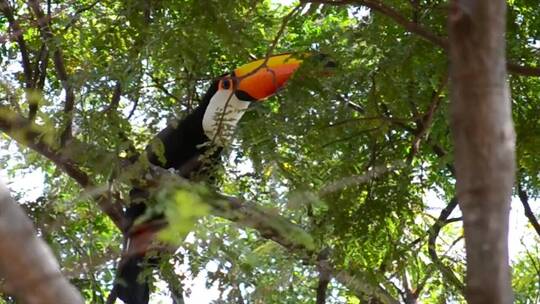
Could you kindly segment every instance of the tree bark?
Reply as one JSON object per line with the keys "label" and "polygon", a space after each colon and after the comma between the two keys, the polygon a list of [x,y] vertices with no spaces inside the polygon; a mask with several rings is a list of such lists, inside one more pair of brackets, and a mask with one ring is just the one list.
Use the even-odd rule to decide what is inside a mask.
{"label": "tree bark", "polygon": [[46,244],[36,236],[36,232],[31,222],[22,210],[11,197],[7,188],[0,181],[0,274],[5,280],[5,286],[8,292],[16,297],[20,303],[35,304],[73,304],[84,303],[80,294],[61,273],[59,266],[53,254]]}
{"label": "tree bark", "polygon": [[506,5],[505,0],[453,0],[449,17],[449,36],[450,40],[452,128],[455,150],[456,185],[459,204],[463,214],[465,242],[467,255],[466,299],[470,303],[512,303],[512,296],[508,258],[508,221],[515,170],[515,137],[511,115],[510,95],[507,80],[507,71],[505,59],[505,37]]}

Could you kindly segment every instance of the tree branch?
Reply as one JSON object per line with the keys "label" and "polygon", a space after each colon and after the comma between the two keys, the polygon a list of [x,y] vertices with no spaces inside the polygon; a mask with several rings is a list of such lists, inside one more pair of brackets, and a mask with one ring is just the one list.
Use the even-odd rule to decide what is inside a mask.
{"label": "tree branch", "polygon": [[[310,235],[301,228],[283,217],[263,208],[256,204],[242,201],[237,198],[229,197],[224,201],[209,202],[214,210],[213,214],[227,219],[242,225],[256,230],[265,238],[270,239],[278,243],[290,251],[305,256],[314,256],[313,240]],[[346,271],[335,269],[329,262],[327,265],[319,263],[320,269],[332,276],[339,282],[355,293],[377,298],[381,303],[394,304],[399,303],[388,292],[379,286],[372,283],[358,275],[352,275]]]}
{"label": "tree branch", "polygon": [[5,15],[7,19],[12,33],[10,34],[16,39],[21,55],[21,61],[25,78],[25,85],[27,89],[33,88],[34,86],[32,75],[33,75],[32,70],[28,49],[26,43],[24,39],[22,30],[18,22],[15,18],[13,13],[13,9],[10,4],[8,0],[0,0],[0,11]]}
{"label": "tree branch", "polygon": [[419,149],[421,140],[425,137],[429,130],[434,119],[435,112],[436,112],[442,100],[441,95],[446,85],[448,78],[446,74],[441,81],[437,90],[433,92],[430,105],[428,109],[421,118],[416,121],[416,127],[415,136],[412,142],[411,151],[407,159],[410,163]]}
{"label": "tree branch", "polygon": [[[318,3],[330,5],[359,5],[367,7],[384,15],[392,19],[397,23],[404,27],[409,32],[416,34],[427,41],[432,43],[448,52],[449,45],[448,38],[438,36],[428,29],[417,23],[409,20],[398,11],[378,0],[302,0],[303,3]],[[516,75],[529,76],[540,76],[540,67],[534,67],[519,65],[519,64],[508,61],[507,66],[508,71]]]}
{"label": "tree branch", "polygon": [[[247,202],[238,198],[217,194],[204,199],[211,209],[211,214],[231,221],[259,232],[262,237],[272,240],[281,245],[293,254],[298,255],[315,264],[314,257],[317,255],[314,242],[310,234],[305,231],[299,226],[273,211],[252,202]],[[355,293],[369,296],[377,299],[383,304],[397,304],[398,300],[394,299],[386,290],[364,278],[359,274],[353,275],[345,271],[336,269],[329,263],[318,263],[320,268]],[[150,172],[144,176],[150,179],[147,184],[167,184],[182,188],[189,187],[189,182],[171,172],[155,166],[150,166]],[[165,224],[163,220],[158,220],[154,227],[163,228]],[[147,223],[144,225],[152,225]]]}
{"label": "tree branch", "polygon": [[528,219],[531,224],[534,228],[538,235],[540,236],[540,224],[536,218],[532,210],[528,201],[529,198],[527,193],[523,188],[521,184],[522,183],[518,183],[518,195],[523,206],[525,215]]}
{"label": "tree branch", "polygon": [[[35,62],[33,78],[33,82],[36,89],[32,93],[42,95],[43,88],[45,83],[46,76],[46,71],[48,63],[48,49],[45,43],[43,42]],[[39,104],[39,100],[36,100],[36,96],[31,96],[29,103],[29,113],[28,115],[29,119],[33,121],[38,111]]]}
{"label": "tree branch", "polygon": [[117,81],[115,85],[111,99],[109,106],[104,109],[103,112],[104,113],[111,111],[116,111],[119,105],[120,100],[122,95],[122,86],[120,81]]}
{"label": "tree branch", "polygon": [[35,87],[40,90],[43,90],[44,85],[47,74],[46,76],[46,71],[48,64],[49,54],[47,44],[43,43],[40,50],[38,57],[35,63],[34,74],[34,79]]}
{"label": "tree branch", "polygon": [[44,242],[36,236],[36,232],[31,222],[22,210],[10,196],[8,189],[0,181],[0,273],[6,280],[7,289],[18,299],[22,302],[36,304],[47,304],[51,303],[70,304],[84,303],[83,299],[78,292],[61,273],[59,266],[52,252]]}
{"label": "tree branch", "polygon": [[27,146],[50,160],[82,186],[85,187],[90,185],[90,180],[86,173],[79,169],[73,161],[61,154],[61,152],[51,147],[46,140],[52,136],[51,134],[44,131],[42,127],[33,123],[27,119],[15,113],[4,107],[0,107],[0,130],[8,135],[24,146]]}
{"label": "tree branch", "polygon": [[157,88],[167,96],[168,96],[174,99],[176,102],[181,103],[182,101],[181,99],[170,92],[160,80],[155,77],[151,74],[147,74],[154,83],[156,88]]}
{"label": "tree branch", "polygon": [[330,252],[329,248],[324,248],[319,254],[317,260],[317,269],[319,273],[319,280],[316,292],[316,304],[326,304],[326,294],[329,282],[331,277],[329,271],[328,272],[329,267],[329,263],[328,259],[329,259]]}
{"label": "tree branch", "polygon": [[450,202],[441,212],[437,220],[431,228],[429,232],[428,245],[428,252],[432,261],[442,273],[443,277],[461,292],[464,293],[465,289],[464,285],[455,275],[452,270],[447,267],[440,259],[437,254],[436,247],[436,240],[438,236],[441,229],[448,223],[447,219],[458,204],[458,200],[454,197]]}
{"label": "tree branch", "polygon": [[117,205],[112,203],[107,196],[101,191],[94,193],[96,188],[88,175],[80,168],[78,163],[63,152],[62,149],[55,149],[48,143],[47,139],[54,138],[54,135],[44,130],[44,128],[32,122],[18,114],[4,107],[0,107],[0,130],[2,131],[22,145],[28,147],[52,161],[55,165],[72,178],[92,196],[97,202],[101,210],[110,217],[113,222],[121,229],[124,224],[123,214]]}
{"label": "tree branch", "polygon": [[[515,181],[516,162],[515,143],[515,133],[513,125],[510,94],[505,56],[506,52],[505,32],[507,3],[503,0],[453,0],[448,18],[450,71],[451,127],[454,150],[454,162],[456,170],[456,193],[463,216],[463,225],[467,263],[466,268],[466,301],[471,304],[482,303],[503,304],[512,302],[511,269],[509,265],[508,240],[509,218],[511,199]],[[474,110],[470,109],[474,103]]]}
{"label": "tree branch", "polygon": [[72,125],[75,96],[72,84],[68,78],[68,75],[66,71],[62,49],[57,45],[52,45],[51,42],[54,42],[54,37],[50,25],[50,20],[46,17],[37,0],[29,0],[29,4],[36,17],[39,27],[41,35],[46,43],[49,44],[49,48],[53,50],[53,59],[57,76],[61,83],[65,92],[65,101],[64,105],[65,123],[64,131],[61,133],[60,140],[61,146],[65,145],[67,141],[71,139],[72,135]]}

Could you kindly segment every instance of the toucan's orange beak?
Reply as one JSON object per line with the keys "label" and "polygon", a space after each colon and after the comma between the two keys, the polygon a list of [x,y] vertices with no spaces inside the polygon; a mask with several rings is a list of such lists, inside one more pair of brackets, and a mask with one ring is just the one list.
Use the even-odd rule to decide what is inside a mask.
{"label": "toucan's orange beak", "polygon": [[249,101],[262,101],[275,94],[278,90],[284,86],[287,81],[300,65],[302,60],[294,57],[293,54],[283,54],[269,57],[265,64],[265,59],[261,59],[244,65],[234,70],[233,76],[236,80],[235,94],[239,99]]}

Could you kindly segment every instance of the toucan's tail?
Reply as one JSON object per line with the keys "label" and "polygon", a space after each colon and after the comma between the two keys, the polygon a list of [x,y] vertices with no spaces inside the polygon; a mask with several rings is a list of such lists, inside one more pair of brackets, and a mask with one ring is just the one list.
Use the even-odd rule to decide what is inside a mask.
{"label": "toucan's tail", "polygon": [[[123,256],[118,266],[116,277],[115,285],[112,292],[126,304],[148,304],[149,300],[149,282],[148,277],[143,274],[144,269],[149,269],[146,254],[147,248],[151,241],[154,233],[144,225],[136,226],[134,224],[135,219],[144,214],[146,208],[145,204],[140,202],[133,204],[126,209],[126,217],[129,221],[129,229],[125,232],[124,241]],[[139,197],[143,197],[147,194],[143,191],[135,188],[130,192],[130,198]]]}
{"label": "toucan's tail", "polygon": [[147,304],[149,301],[149,286],[148,281],[139,275],[143,272],[144,259],[144,255],[134,255],[128,257],[123,261],[121,263],[118,270],[117,280],[114,289],[118,297],[126,304]]}

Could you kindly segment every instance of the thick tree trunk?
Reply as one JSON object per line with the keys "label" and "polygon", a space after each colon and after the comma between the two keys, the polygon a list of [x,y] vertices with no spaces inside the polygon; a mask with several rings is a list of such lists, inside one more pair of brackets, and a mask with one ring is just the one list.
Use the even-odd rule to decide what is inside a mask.
{"label": "thick tree trunk", "polygon": [[12,199],[7,189],[0,180],[0,275],[4,280],[4,288],[18,299],[18,303],[37,304],[80,304],[85,303],[79,293],[62,274],[55,258],[49,247],[40,239],[36,236],[36,232],[31,222],[23,211]]}
{"label": "thick tree trunk", "polygon": [[467,261],[466,297],[469,303],[512,303],[507,241],[508,235],[508,220],[515,168],[515,137],[512,124],[510,100],[505,59],[505,37],[506,4],[504,0],[453,0],[449,19],[451,78],[452,128],[454,140],[457,196],[463,214]]}

